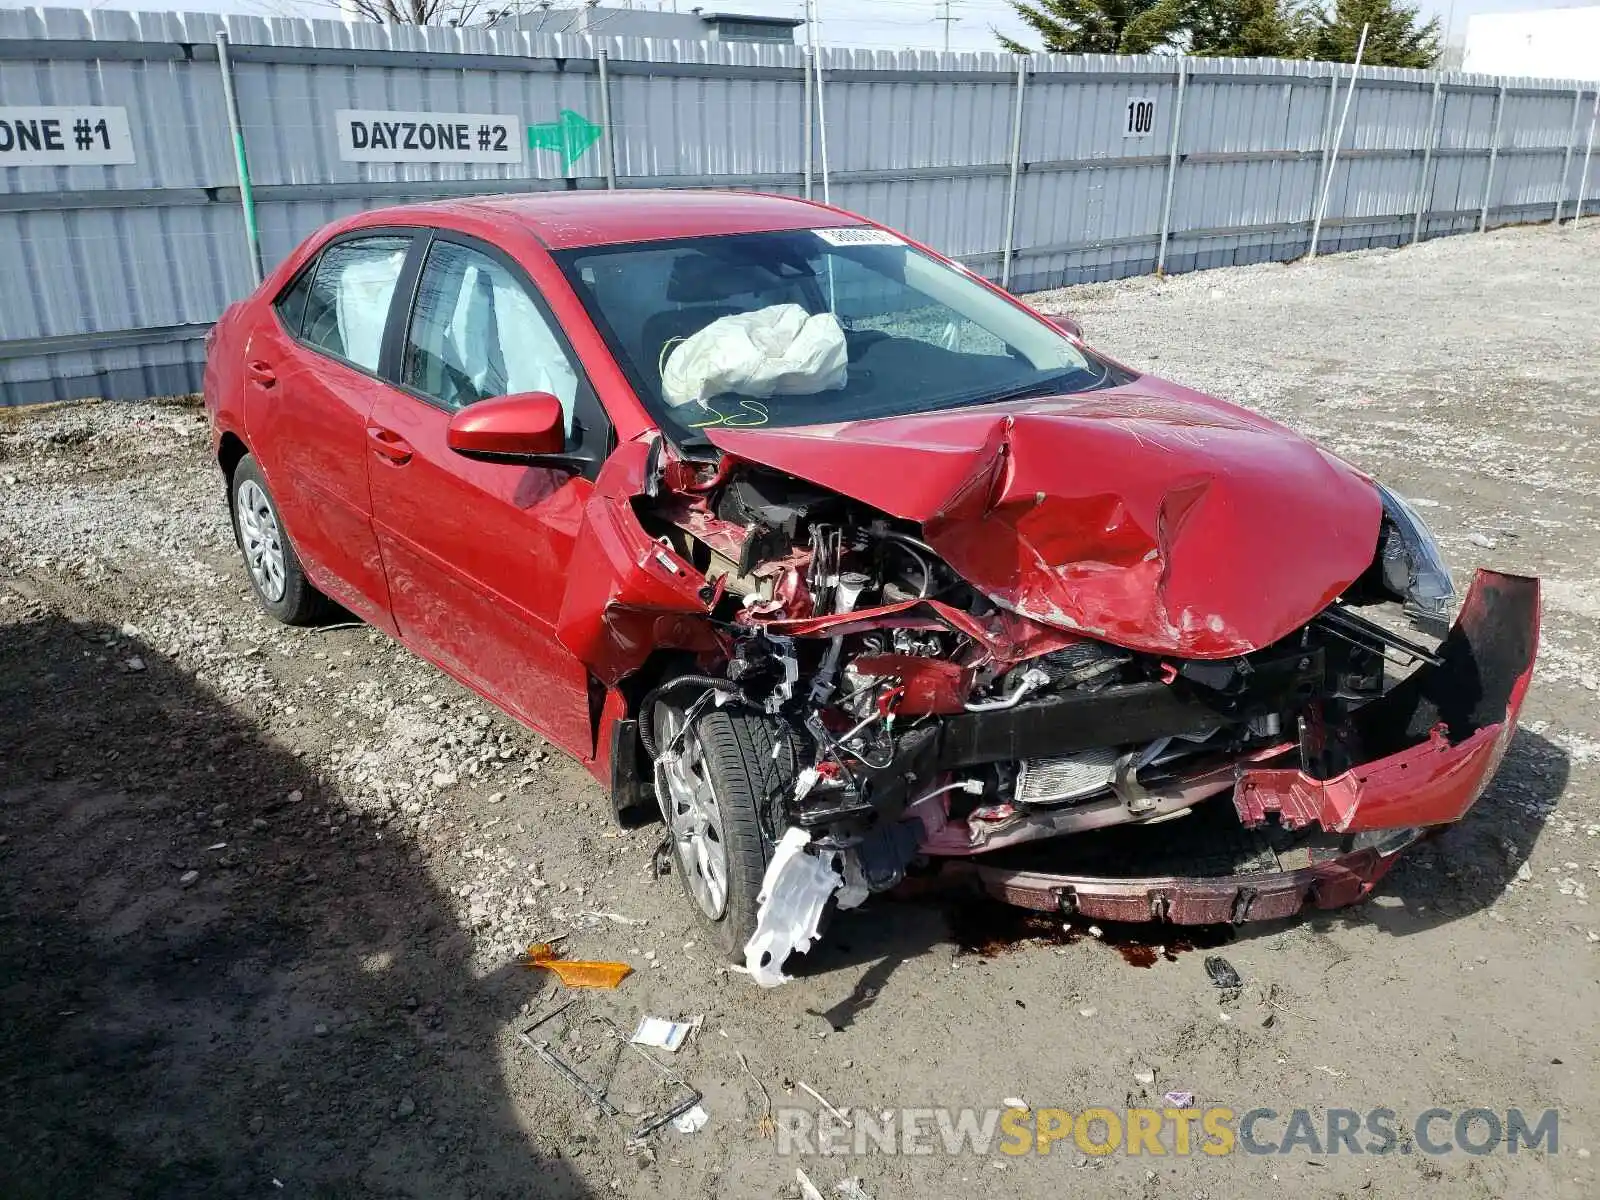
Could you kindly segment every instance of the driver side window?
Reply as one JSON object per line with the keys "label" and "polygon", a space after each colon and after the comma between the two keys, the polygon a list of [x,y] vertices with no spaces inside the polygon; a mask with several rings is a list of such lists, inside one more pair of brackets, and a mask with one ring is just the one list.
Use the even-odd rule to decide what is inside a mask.
{"label": "driver side window", "polygon": [[402,383],[454,411],[490,397],[530,392],[553,393],[562,403],[567,434],[571,435],[578,376],[558,337],[522,283],[496,260],[469,247],[438,240],[429,250],[419,284],[403,358]]}

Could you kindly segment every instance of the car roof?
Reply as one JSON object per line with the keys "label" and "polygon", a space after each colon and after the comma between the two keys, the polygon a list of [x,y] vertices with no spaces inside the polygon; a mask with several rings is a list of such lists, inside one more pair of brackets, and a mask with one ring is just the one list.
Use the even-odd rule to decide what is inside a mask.
{"label": "car roof", "polygon": [[[430,220],[449,213],[473,225],[504,220],[527,228],[552,250],[709,235],[865,224],[863,218],[799,198],[751,192],[628,189],[619,191],[580,190],[497,195],[456,199],[387,210],[387,214],[433,224]],[[369,220],[381,214],[368,213]]]}

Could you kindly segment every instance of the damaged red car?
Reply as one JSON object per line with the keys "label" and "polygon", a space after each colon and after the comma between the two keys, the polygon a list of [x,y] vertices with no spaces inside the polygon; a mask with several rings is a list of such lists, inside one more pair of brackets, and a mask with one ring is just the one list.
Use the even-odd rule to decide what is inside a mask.
{"label": "damaged red car", "polygon": [[1480,571],[1459,603],[1432,536],[1403,498],[1284,426],[1096,353],[1070,320],[1045,316],[930,249],[851,213],[797,199],[749,194],[568,192],[452,201],[368,212],[324,228],[222,317],[210,339],[205,392],[235,528],[258,601],[280,621],[312,622],[334,602],[399,640],[588,765],[623,819],[662,818],[687,897],[721,949],[771,985],[826,915],[950,860],[965,860],[992,894],[1031,908],[1126,920],[1242,922],[1361,899],[1409,842],[1467,812],[1504,756],[1534,666],[1539,614],[1538,581]]}

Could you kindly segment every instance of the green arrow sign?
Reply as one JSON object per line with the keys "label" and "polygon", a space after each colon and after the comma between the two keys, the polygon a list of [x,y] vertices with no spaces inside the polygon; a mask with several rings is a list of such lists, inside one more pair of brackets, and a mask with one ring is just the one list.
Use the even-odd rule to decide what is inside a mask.
{"label": "green arrow sign", "polygon": [[564,169],[569,168],[571,164],[597,142],[602,133],[602,127],[589,121],[574,111],[562,109],[554,122],[528,126],[529,145],[532,149],[556,151],[561,155]]}

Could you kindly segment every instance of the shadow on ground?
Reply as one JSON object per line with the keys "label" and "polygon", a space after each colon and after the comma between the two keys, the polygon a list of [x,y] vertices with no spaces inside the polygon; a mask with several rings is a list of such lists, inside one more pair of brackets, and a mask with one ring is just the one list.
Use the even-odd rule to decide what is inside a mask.
{"label": "shadow on ground", "polygon": [[48,618],[0,625],[0,1096],[0,1193],[8,1197],[207,1197],[288,1194],[342,1197],[582,1196],[583,1188],[555,1148],[520,1126],[502,1077],[498,1040],[536,983],[516,968],[481,980],[468,967],[469,940],[404,832],[355,810],[298,760],[234,714],[183,671],[109,627]]}

